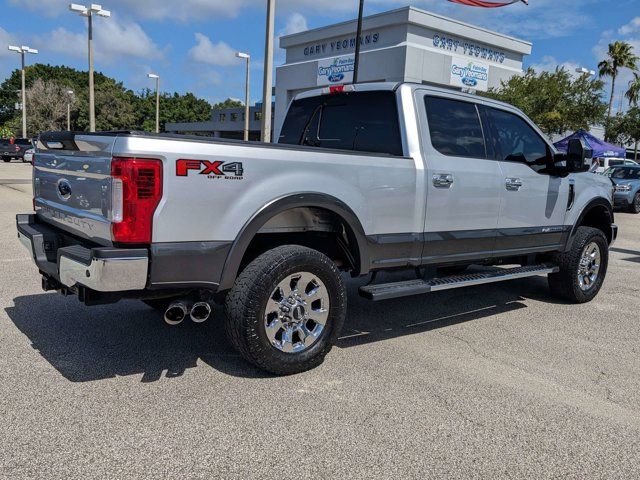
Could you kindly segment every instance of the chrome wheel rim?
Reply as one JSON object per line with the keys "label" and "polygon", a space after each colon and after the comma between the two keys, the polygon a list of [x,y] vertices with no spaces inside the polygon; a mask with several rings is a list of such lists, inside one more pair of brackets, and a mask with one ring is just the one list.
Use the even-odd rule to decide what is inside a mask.
{"label": "chrome wheel rim", "polygon": [[264,322],[266,334],[272,346],[285,353],[299,353],[308,349],[317,342],[325,328],[329,313],[330,303],[328,292],[323,282],[314,274],[307,272],[300,272],[288,276],[279,283],[273,291],[267,302],[264,317]]}
{"label": "chrome wheel rim", "polygon": [[636,210],[640,210],[640,194],[637,194],[635,198],[635,204]]}
{"label": "chrome wheel rim", "polygon": [[601,250],[597,243],[591,242],[584,248],[579,265],[578,272],[578,280],[581,290],[585,291],[589,290],[594,286],[598,279],[601,266]]}

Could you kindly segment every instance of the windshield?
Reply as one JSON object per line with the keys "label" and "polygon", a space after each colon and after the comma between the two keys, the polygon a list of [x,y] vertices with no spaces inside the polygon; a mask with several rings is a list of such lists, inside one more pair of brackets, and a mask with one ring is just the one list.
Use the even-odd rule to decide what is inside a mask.
{"label": "windshield", "polygon": [[609,168],[605,173],[605,175],[614,179],[633,180],[640,180],[640,168],[633,168],[631,167],[621,168]]}

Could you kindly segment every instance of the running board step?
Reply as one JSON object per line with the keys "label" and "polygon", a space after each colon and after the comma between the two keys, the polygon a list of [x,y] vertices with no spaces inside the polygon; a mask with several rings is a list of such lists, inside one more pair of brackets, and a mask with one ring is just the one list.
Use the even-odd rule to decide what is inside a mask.
{"label": "running board step", "polygon": [[541,275],[546,275],[559,272],[559,267],[551,265],[538,265],[505,269],[496,269],[479,273],[464,274],[426,280],[419,279],[399,282],[363,286],[358,290],[361,296],[370,300],[376,301],[428,293],[471,286],[505,281]]}

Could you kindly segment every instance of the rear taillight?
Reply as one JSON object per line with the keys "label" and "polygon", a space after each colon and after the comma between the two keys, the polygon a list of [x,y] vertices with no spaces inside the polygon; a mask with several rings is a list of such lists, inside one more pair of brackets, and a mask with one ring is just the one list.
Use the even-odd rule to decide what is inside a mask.
{"label": "rear taillight", "polygon": [[19,145],[15,145],[15,151],[18,152],[20,151],[20,149]]}
{"label": "rear taillight", "polygon": [[151,243],[152,235],[153,216],[162,196],[162,161],[154,159],[126,158],[113,157],[111,164],[112,188],[112,212],[111,216],[113,241],[119,243]]}

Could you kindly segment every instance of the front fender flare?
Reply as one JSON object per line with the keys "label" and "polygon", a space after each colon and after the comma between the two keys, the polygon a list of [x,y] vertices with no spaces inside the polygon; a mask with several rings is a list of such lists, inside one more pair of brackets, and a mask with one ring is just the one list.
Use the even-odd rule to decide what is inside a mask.
{"label": "front fender flare", "polygon": [[[578,218],[571,231],[566,243],[565,251],[571,250],[573,243],[575,237],[578,229],[583,223],[588,214],[596,208],[604,208],[608,215],[609,219],[609,224],[613,226],[614,220],[614,216],[613,207],[610,201],[603,197],[597,197],[589,202],[582,210]],[[609,233],[605,232],[605,233],[608,237]]]}

